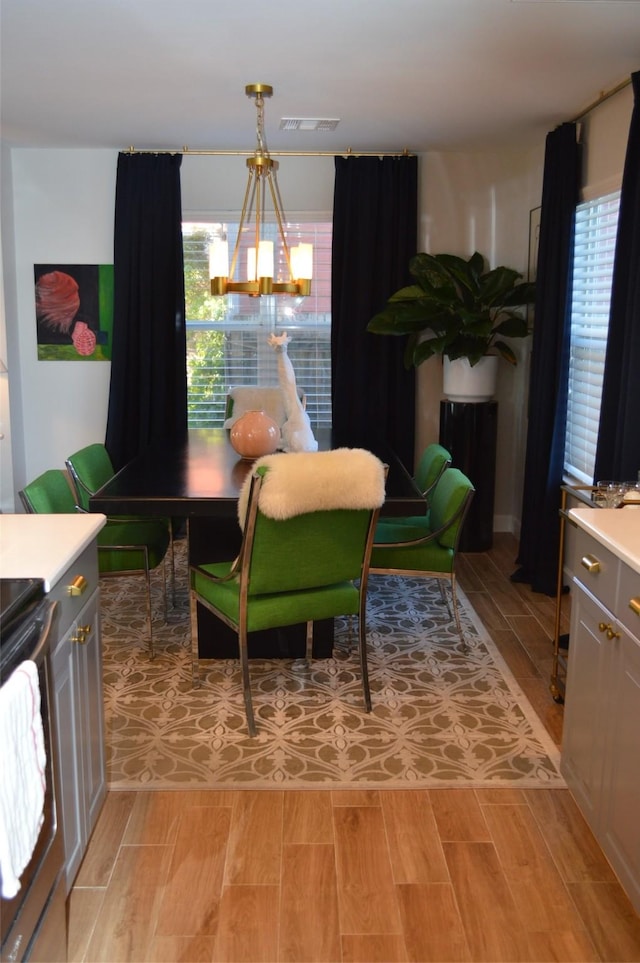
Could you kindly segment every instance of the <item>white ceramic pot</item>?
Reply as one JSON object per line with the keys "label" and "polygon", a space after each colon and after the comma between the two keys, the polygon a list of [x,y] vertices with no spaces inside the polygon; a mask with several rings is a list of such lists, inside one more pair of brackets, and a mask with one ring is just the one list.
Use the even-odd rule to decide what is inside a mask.
{"label": "white ceramic pot", "polygon": [[455,402],[483,402],[491,400],[495,394],[498,360],[498,356],[485,356],[476,364],[472,366],[466,358],[451,360],[445,356],[443,360],[443,392],[448,399]]}

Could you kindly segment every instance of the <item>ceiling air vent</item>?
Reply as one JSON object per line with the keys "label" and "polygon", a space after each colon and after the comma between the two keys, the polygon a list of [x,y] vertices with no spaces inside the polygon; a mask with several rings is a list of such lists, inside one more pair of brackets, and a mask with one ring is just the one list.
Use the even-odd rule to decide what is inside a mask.
{"label": "ceiling air vent", "polygon": [[329,118],[282,118],[280,122],[279,129],[289,131],[301,130],[308,131],[315,131],[319,130],[330,131],[335,130],[339,122],[339,119]]}

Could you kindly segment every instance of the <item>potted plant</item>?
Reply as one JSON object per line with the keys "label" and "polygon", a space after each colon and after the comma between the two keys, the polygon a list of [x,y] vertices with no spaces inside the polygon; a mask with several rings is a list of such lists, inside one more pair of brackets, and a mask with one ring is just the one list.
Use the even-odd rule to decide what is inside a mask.
{"label": "potted plant", "polygon": [[527,321],[521,309],[534,302],[535,284],[522,281],[522,274],[504,265],[487,271],[485,257],[476,251],[468,260],[454,255],[419,253],[410,260],[409,270],[416,283],[399,290],[389,298],[386,307],[372,318],[367,327],[368,331],[376,334],[408,336],[405,352],[406,367],[417,366],[434,355],[442,355],[445,365],[445,393],[453,400],[485,400],[493,395],[493,387],[470,388],[470,396],[463,387],[462,395],[450,386],[451,371],[461,367],[465,383],[472,374],[483,374],[482,369],[487,365],[495,370],[499,356],[512,365],[517,365],[516,355],[504,338],[522,338],[529,334]]}

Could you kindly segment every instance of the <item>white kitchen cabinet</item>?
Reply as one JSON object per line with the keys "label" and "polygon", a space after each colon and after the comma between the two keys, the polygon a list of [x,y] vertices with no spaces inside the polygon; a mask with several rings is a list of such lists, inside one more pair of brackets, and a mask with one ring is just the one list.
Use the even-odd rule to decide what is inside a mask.
{"label": "white kitchen cabinet", "polygon": [[59,641],[53,646],[52,663],[54,694],[58,723],[58,739],[61,774],[62,818],[64,830],[67,893],[71,888],[106,795],[102,677],[102,661],[98,605],[99,601],[97,551],[95,542],[74,560],[50,594],[59,602]]}
{"label": "white kitchen cabinet", "polygon": [[640,573],[589,532],[579,529],[575,538],[572,563],[574,573],[570,640],[565,703],[561,770],[573,795],[636,909],[640,912],[640,717]]}
{"label": "white kitchen cabinet", "polygon": [[67,893],[71,887],[106,794],[101,645],[98,613],[99,591],[97,551],[97,535],[106,522],[105,516],[97,513],[72,515],[26,514],[20,515],[0,515],[0,578],[41,578],[50,598],[57,601],[55,640],[51,648],[52,675],[57,715],[57,738],[61,771],[62,821],[64,831]]}

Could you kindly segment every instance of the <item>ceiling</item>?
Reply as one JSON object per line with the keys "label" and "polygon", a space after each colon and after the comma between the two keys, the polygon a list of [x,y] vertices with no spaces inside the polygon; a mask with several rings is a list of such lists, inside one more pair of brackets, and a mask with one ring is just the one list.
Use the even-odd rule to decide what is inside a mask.
{"label": "ceiling", "polygon": [[[255,144],[256,110],[243,92],[246,84],[267,83],[275,90],[265,109],[266,140],[271,151],[409,151],[523,148],[535,145],[558,123],[573,118],[640,67],[640,0],[276,0],[0,0],[0,69],[2,138],[8,144],[33,147],[110,148],[171,148],[252,150]],[[279,131],[282,117],[340,119],[335,131]]]}

